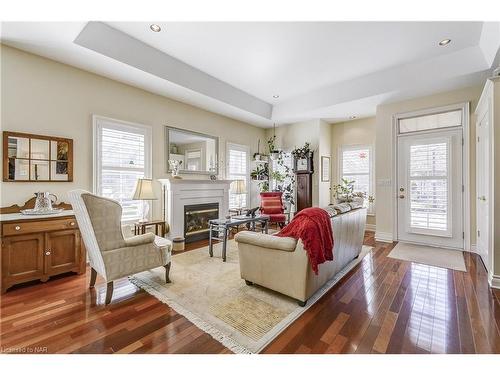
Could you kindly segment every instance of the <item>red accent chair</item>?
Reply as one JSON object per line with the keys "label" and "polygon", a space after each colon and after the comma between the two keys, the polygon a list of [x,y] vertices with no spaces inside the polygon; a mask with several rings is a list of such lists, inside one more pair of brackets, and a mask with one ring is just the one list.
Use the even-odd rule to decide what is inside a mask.
{"label": "red accent chair", "polygon": [[286,216],[284,213],[284,207],[282,201],[282,192],[260,192],[261,201],[260,208],[261,213],[270,217],[269,222],[272,223],[277,223],[282,229],[285,225],[286,221]]}

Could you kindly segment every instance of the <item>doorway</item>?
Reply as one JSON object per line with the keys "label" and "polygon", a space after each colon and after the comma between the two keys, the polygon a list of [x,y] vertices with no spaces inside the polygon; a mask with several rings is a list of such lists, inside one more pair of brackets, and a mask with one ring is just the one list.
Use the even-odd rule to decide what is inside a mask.
{"label": "doorway", "polygon": [[464,112],[460,108],[436,113],[429,112],[416,116],[398,118],[396,182],[397,196],[396,212],[397,216],[397,240],[412,243],[460,250],[464,250],[464,187],[463,172],[464,168],[463,133]]}

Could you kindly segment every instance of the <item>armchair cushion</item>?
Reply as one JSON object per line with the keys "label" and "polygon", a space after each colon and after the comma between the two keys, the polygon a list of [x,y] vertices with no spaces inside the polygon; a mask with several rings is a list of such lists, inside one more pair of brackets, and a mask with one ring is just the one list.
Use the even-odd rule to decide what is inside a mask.
{"label": "armchair cushion", "polygon": [[113,280],[164,265],[170,262],[171,256],[171,244],[169,240],[153,235],[153,241],[149,243],[119,248],[107,251],[102,253],[103,258],[106,270],[107,280]]}
{"label": "armchair cushion", "polygon": [[145,234],[133,236],[125,239],[125,244],[127,247],[153,243],[155,240],[155,235],[152,233],[145,233]]}

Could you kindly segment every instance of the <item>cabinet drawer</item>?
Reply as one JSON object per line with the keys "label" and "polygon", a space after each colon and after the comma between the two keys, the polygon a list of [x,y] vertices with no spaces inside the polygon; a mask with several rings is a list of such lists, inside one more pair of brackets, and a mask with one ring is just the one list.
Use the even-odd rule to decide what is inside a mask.
{"label": "cabinet drawer", "polygon": [[66,219],[45,220],[25,222],[10,223],[6,223],[2,224],[2,232],[3,236],[8,236],[13,235],[33,233],[69,229],[74,229],[79,228],[75,218],[64,218]]}

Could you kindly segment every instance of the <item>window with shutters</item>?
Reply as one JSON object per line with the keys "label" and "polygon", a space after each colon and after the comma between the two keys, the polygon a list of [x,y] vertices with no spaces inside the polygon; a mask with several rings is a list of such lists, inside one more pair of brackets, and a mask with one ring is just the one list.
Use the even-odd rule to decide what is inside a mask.
{"label": "window with shutters", "polygon": [[409,170],[409,185],[410,203],[409,207],[410,223],[410,227],[422,231],[448,233],[449,215],[448,209],[449,203],[449,144],[445,139],[442,142],[437,142],[418,144],[414,144],[410,146]]}
{"label": "window with shutters", "polygon": [[229,194],[229,207],[231,208],[248,207],[249,201],[249,149],[247,146],[230,143],[227,143],[227,179],[235,181],[240,180],[244,180],[245,184],[245,193],[241,194],[238,194],[234,191],[235,183],[231,183],[231,188]]}
{"label": "window with shutters", "polygon": [[122,222],[132,222],[141,218],[143,201],[132,200],[137,178],[151,178],[151,127],[94,116],[94,127],[95,146],[94,155],[94,193],[98,195],[116,200],[122,205]]}
{"label": "window with shutters", "polygon": [[359,145],[354,146],[342,146],[339,159],[339,180],[343,178],[354,182],[354,192],[362,192],[366,194],[365,205],[368,209],[368,214],[374,214],[374,204],[369,204],[368,197],[374,195],[374,179],[373,166],[374,160],[373,155],[372,146],[368,145]]}

